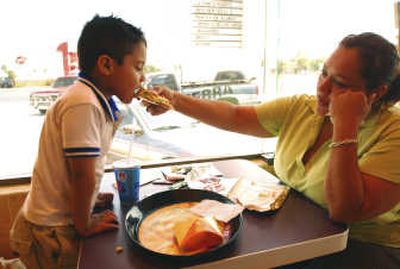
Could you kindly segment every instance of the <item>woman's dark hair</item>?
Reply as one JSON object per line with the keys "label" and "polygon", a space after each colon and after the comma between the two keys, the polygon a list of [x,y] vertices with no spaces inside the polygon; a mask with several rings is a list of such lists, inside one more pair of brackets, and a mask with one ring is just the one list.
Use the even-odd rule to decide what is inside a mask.
{"label": "woman's dark hair", "polygon": [[362,65],[361,76],[365,79],[367,91],[372,91],[377,87],[383,84],[388,85],[388,90],[386,94],[380,98],[376,105],[379,107],[383,104],[394,103],[400,99],[400,75],[398,67],[399,63],[399,56],[394,45],[380,35],[369,32],[356,35],[348,35],[340,42],[340,46],[347,48],[356,48],[359,52],[361,60],[361,67]]}
{"label": "woman's dark hair", "polygon": [[102,17],[98,15],[95,15],[92,20],[86,23],[81,33],[78,43],[77,54],[78,52],[79,64],[80,70],[88,74],[94,69],[97,59],[100,55],[105,54],[116,60],[118,64],[122,64],[125,55],[132,52],[133,48],[139,43],[143,41],[146,46],[147,44],[144,34],[141,30],[117,17],[113,16]]}

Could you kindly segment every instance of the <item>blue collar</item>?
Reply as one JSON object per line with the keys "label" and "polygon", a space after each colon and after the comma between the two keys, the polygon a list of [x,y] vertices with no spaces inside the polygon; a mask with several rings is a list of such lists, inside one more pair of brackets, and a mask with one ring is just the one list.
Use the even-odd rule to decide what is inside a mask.
{"label": "blue collar", "polygon": [[86,85],[94,92],[107,115],[111,116],[110,117],[113,121],[114,122],[118,121],[118,117],[119,111],[115,102],[111,97],[107,99],[104,95],[99,89],[90,77],[85,73],[80,71],[79,75],[78,80]]}

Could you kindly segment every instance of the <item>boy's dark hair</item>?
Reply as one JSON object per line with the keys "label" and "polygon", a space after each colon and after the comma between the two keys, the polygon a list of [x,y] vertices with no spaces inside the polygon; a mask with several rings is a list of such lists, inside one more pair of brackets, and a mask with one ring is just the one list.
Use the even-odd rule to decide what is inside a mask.
{"label": "boy's dark hair", "polygon": [[147,43],[143,32],[138,28],[113,15],[104,17],[97,15],[95,15],[92,20],[86,23],[81,33],[78,43],[77,54],[78,52],[79,64],[80,70],[88,74],[94,69],[97,59],[100,55],[105,54],[116,60],[118,64],[122,64],[124,56],[132,51],[133,49],[138,43],[143,42],[146,46]]}

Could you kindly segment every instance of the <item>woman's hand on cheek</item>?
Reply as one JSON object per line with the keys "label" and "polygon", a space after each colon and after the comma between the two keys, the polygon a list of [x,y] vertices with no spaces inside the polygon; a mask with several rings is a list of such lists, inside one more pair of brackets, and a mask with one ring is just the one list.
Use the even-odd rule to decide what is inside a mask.
{"label": "woman's hand on cheek", "polygon": [[330,96],[330,103],[329,112],[333,125],[340,124],[353,125],[358,127],[361,122],[365,119],[369,112],[371,108],[371,103],[368,99],[364,91],[357,91],[349,89],[345,90],[333,90]]}

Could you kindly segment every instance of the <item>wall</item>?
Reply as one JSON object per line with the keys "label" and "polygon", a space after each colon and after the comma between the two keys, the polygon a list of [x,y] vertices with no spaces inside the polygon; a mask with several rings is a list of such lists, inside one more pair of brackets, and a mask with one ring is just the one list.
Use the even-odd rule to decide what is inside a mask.
{"label": "wall", "polygon": [[23,185],[5,186],[0,187],[0,257],[13,258],[11,250],[9,246],[9,232],[13,221],[25,198],[30,186],[29,184],[21,184]]}

